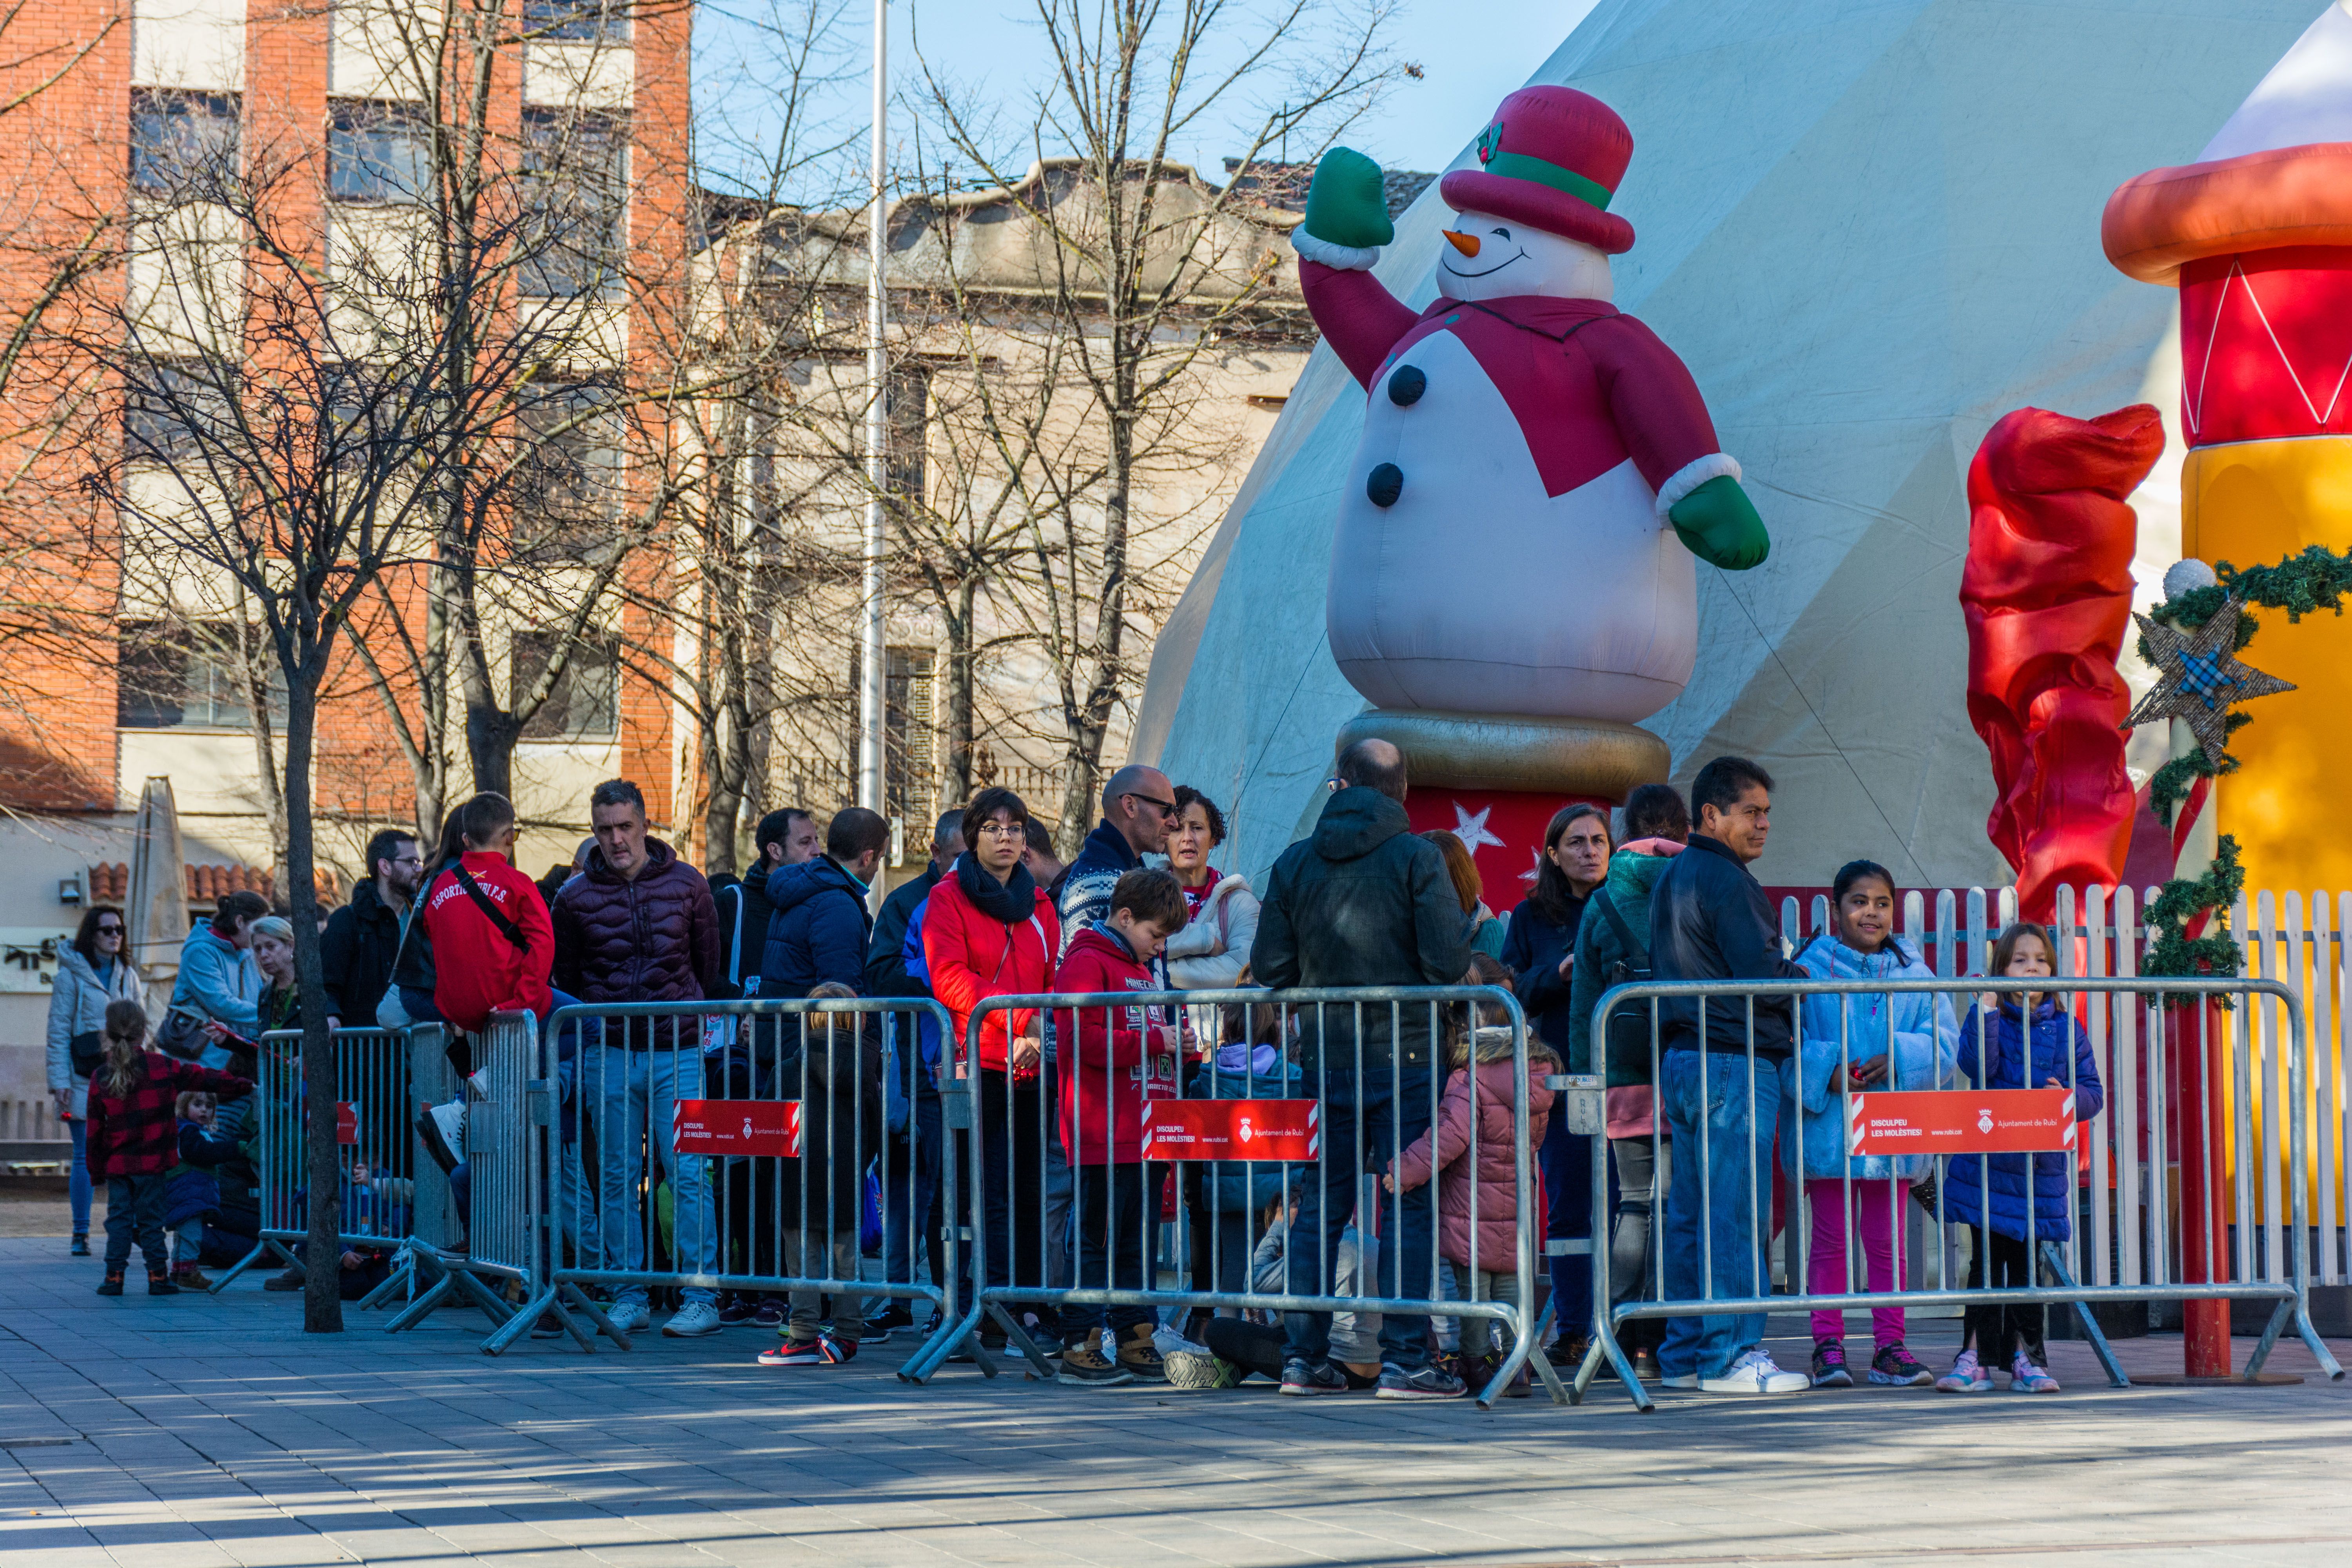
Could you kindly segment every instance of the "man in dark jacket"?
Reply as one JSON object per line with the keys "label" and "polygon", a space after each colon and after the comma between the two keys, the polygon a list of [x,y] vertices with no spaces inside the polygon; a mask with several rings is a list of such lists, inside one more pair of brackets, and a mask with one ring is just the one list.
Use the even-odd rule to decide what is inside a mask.
{"label": "man in dark jacket", "polygon": [[398,829],[384,829],[373,835],[365,849],[370,876],[356,885],[350,901],[331,913],[321,939],[321,969],[329,1012],[350,1027],[374,1026],[379,1006],[390,984],[406,915],[417,891],[424,866],[415,835]]}
{"label": "man in dark jacket", "polygon": [[874,921],[865,900],[889,840],[889,825],[877,812],[851,806],[835,815],[828,826],[825,850],[811,861],[777,868],[767,879],[767,900],[773,910],[760,972],[760,996],[803,999],[817,985],[832,983],[860,992]]}
{"label": "man in dark jacket", "polygon": [[813,821],[802,808],[788,807],[766,814],[758,824],[754,839],[760,858],[740,881],[714,889],[713,898],[720,933],[722,979],[710,994],[727,999],[758,995],[772,909],[767,895],[767,880],[779,868],[805,861],[811,857],[795,853],[809,839],[803,828]]}
{"label": "man in dark jacket", "polygon": [[[1679,996],[1661,1005],[1659,1105],[1679,1153],[1668,1195],[1664,1242],[1665,1298],[1755,1300],[1771,1292],[1764,1249],[1780,1089],[1780,1068],[1790,1053],[1792,1022],[1790,998],[1728,994],[1705,1000]],[[1784,958],[1767,896],[1746,867],[1762,854],[1769,830],[1770,777],[1752,761],[1721,756],[1699,770],[1689,802],[1697,820],[1685,847],[1657,879],[1651,900],[1649,946],[1653,973],[1657,980],[1759,981],[1807,978],[1804,970]],[[1807,1375],[1780,1370],[1762,1345],[1766,1316],[1757,1312],[1671,1318],[1657,1358],[1667,1386],[1731,1394],[1788,1393],[1811,1386]]]}
{"label": "man in dark jacket", "polygon": [[[648,833],[643,794],[628,780],[599,784],[590,799],[597,847],[583,872],[563,884],[553,908],[556,987],[591,1004],[653,1001],[687,1004],[662,1016],[609,1021],[599,1045],[583,1047],[578,1059],[582,1104],[595,1110],[601,1168],[599,1267],[640,1270],[646,1267],[651,1184],[639,1195],[639,1149],[648,1143],[671,1178],[674,1206],[674,1266],[688,1273],[718,1271],[719,1237],[709,1201],[705,1159],[677,1157],[674,1147],[674,1102],[703,1098],[702,1016],[692,1006],[722,980],[716,910],[706,879]],[[720,1329],[714,1290],[688,1285],[682,1308],[664,1327],[667,1334],[691,1337]],[[624,1332],[649,1326],[646,1286],[618,1286],[610,1316]]]}
{"label": "man in dark jacket", "polygon": [[[1333,795],[1310,837],[1286,848],[1269,877],[1251,958],[1252,974],[1266,987],[1430,986],[1460,984],[1471,963],[1460,903],[1438,848],[1411,831],[1402,804],[1408,788],[1404,758],[1391,742],[1368,739],[1340,753]],[[1430,1125],[1434,1070],[1427,1007],[1406,1005],[1391,1030],[1388,1007],[1368,1005],[1362,1040],[1356,1040],[1353,1006],[1331,1006],[1307,1022],[1307,1076],[1324,1093],[1322,1179],[1307,1181],[1291,1237],[1289,1289],[1298,1294],[1332,1294],[1319,1269],[1391,1152],[1411,1145]],[[1403,1197],[1381,1196],[1379,1295],[1414,1297],[1425,1293],[1432,1272],[1433,1182]],[[1393,1398],[1449,1398],[1465,1393],[1464,1383],[1429,1363],[1426,1317],[1383,1315],[1381,1395]],[[1329,1314],[1286,1313],[1284,1394],[1346,1393],[1348,1378],[1329,1363]],[[1370,1164],[1360,1172],[1348,1153],[1360,1146]]]}
{"label": "man in dark jacket", "polygon": [[[1169,827],[1176,814],[1172,784],[1158,769],[1129,763],[1113,773],[1102,791],[1104,819],[1086,838],[1076,858],[1067,866],[1055,906],[1061,919],[1063,953],[1080,931],[1108,919],[1110,895],[1121,875],[1142,866],[1141,855],[1164,851]],[[1155,962],[1155,977],[1165,981]]]}
{"label": "man in dark jacket", "polygon": [[[898,1283],[914,1280],[914,1249],[923,1247],[937,1279],[943,1265],[938,1196],[944,1151],[944,1110],[934,1076],[939,1052],[938,1031],[919,1016],[910,1028],[906,1015],[893,1015],[884,1021],[898,1075],[890,1093],[907,1102],[905,1131],[884,1142],[880,1177],[883,1195],[886,1278]],[[961,831],[963,812],[960,809],[941,814],[931,839],[929,862],[923,873],[897,889],[886,899],[874,924],[863,989],[866,995],[927,997],[931,994],[922,970],[919,917],[932,889],[966,848]],[[894,1299],[880,1308],[873,1327],[884,1330],[913,1324],[907,1302]]]}

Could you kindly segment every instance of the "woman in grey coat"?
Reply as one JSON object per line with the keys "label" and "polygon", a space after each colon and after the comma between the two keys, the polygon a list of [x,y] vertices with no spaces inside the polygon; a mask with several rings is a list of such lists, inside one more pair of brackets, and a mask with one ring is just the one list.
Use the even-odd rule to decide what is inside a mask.
{"label": "woman in grey coat", "polygon": [[102,1031],[107,1005],[119,999],[146,1004],[144,982],[126,954],[127,927],[124,912],[111,906],[93,906],[85,912],[73,942],[60,953],[58,972],[53,981],[47,1031],[47,1080],[59,1118],[68,1123],[73,1144],[73,1162],[69,1178],[73,1256],[87,1256],[91,1193],[84,1146],[89,1079],[73,1068],[71,1041],[78,1035]]}

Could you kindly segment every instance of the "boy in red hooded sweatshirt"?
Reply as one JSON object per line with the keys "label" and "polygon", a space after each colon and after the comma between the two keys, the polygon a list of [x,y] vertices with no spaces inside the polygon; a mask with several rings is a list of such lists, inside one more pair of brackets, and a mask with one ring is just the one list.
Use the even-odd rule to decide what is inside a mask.
{"label": "boy in red hooded sweatshirt", "polygon": [[[1158,1194],[1161,1167],[1142,1163],[1142,1109],[1147,1100],[1177,1098],[1179,1041],[1171,1008],[1129,1005],[1058,1011],[1061,1137],[1072,1169],[1077,1254],[1074,1283],[1080,1288],[1142,1289],[1148,1199]],[[1150,966],[1171,937],[1188,922],[1181,884],[1167,870],[1141,868],[1123,873],[1113,890],[1108,919],[1076,935],[1055,971],[1052,990],[1065,994],[1151,991],[1157,988]],[[1158,1316],[1150,1307],[1064,1306],[1060,1320],[1063,1379],[1093,1384],[1164,1380],[1166,1374],[1152,1342]],[[1105,1326],[1115,1329],[1120,1346],[1116,1363],[1102,1355],[1098,1340]]]}

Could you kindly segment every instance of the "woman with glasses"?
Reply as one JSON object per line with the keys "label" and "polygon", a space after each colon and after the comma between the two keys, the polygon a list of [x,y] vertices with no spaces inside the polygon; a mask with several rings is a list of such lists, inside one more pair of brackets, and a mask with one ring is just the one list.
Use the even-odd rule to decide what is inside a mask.
{"label": "woman with glasses", "polygon": [[[69,1181],[73,1257],[87,1257],[92,1190],[85,1157],[88,1079],[102,1044],[106,1008],[116,1000],[147,1004],[144,982],[127,954],[127,922],[121,909],[97,905],[86,910],[72,942],[60,953],[49,1005],[47,1034],[47,1079],[59,1118],[67,1122],[74,1148]],[[76,1062],[76,1040],[82,1044],[81,1063]]]}

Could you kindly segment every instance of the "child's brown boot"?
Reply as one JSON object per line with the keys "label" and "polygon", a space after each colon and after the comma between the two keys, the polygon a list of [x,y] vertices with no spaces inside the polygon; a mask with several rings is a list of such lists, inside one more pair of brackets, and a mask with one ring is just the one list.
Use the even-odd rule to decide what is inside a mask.
{"label": "child's brown boot", "polygon": [[1140,1381],[1165,1382],[1167,1376],[1163,1362],[1155,1346],[1153,1330],[1150,1325],[1139,1325],[1129,1330],[1120,1340],[1118,1351],[1118,1365]]}
{"label": "child's brown boot", "polygon": [[154,1297],[180,1293],[180,1287],[173,1281],[168,1270],[151,1270],[148,1275],[148,1294]]}
{"label": "child's brown boot", "polygon": [[102,1296],[121,1296],[124,1290],[124,1270],[116,1268],[107,1271],[103,1282],[95,1289]]}

